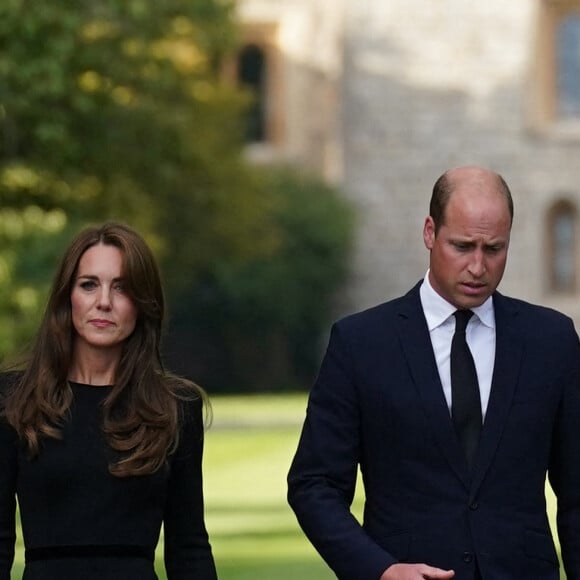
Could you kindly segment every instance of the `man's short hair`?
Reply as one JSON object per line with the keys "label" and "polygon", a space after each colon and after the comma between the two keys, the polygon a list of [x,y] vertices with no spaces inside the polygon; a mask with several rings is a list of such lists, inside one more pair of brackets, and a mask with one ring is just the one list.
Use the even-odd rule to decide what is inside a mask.
{"label": "man's short hair", "polygon": [[[444,172],[437,180],[434,185],[432,195],[430,202],[429,214],[433,220],[435,227],[435,234],[437,234],[440,228],[445,222],[445,211],[452,193],[453,193],[453,187],[451,179],[449,179],[449,172]],[[498,187],[501,192],[505,196],[510,214],[510,222],[513,222],[514,209],[512,196],[509,187],[504,179],[500,174],[496,174]]]}

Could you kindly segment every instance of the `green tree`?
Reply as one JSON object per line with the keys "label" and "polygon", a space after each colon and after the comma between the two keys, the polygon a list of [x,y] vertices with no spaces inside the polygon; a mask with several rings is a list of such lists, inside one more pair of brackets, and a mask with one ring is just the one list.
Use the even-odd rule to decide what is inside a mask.
{"label": "green tree", "polygon": [[119,218],[143,232],[163,260],[168,288],[178,297],[195,282],[196,273],[209,267],[215,261],[235,261],[273,251],[276,241],[270,225],[270,200],[256,187],[254,174],[240,161],[241,109],[245,103],[238,93],[220,80],[220,59],[233,48],[236,39],[231,1],[209,0],[97,0],[93,2],[6,0],[0,4],[0,271],[0,357],[24,341],[36,323],[49,278],[65,241],[85,223]]}
{"label": "green tree", "polygon": [[[317,367],[321,348],[321,336],[330,321],[336,291],[346,276],[355,225],[353,208],[339,192],[315,177],[297,173],[287,168],[274,168],[264,173],[262,184],[274,202],[273,215],[278,241],[275,251],[268,255],[257,255],[242,261],[216,261],[200,280],[200,284],[183,304],[190,304],[190,313],[179,317],[177,344],[182,346],[174,361],[174,366],[188,368],[213,390],[289,388],[309,384]],[[197,359],[186,358],[187,351],[201,354]]]}
{"label": "green tree", "polygon": [[235,49],[237,43],[232,0],[96,0],[88,2],[65,0],[3,0],[0,11],[0,359],[25,343],[37,325],[48,284],[60,253],[72,235],[87,223],[115,219],[131,224],[144,234],[161,260],[170,306],[170,330],[167,357],[171,365],[212,388],[271,387],[294,383],[310,376],[318,351],[320,333],[329,316],[333,292],[344,275],[353,217],[339,194],[317,180],[283,170],[265,171],[246,165],[242,159],[243,112],[248,105],[247,97],[222,79],[222,60]]}

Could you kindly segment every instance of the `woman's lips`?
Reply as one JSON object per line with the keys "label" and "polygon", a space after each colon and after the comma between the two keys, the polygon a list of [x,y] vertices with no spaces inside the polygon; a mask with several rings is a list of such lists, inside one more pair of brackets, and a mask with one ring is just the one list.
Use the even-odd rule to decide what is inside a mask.
{"label": "woman's lips", "polygon": [[112,321],[103,319],[93,319],[89,321],[90,324],[98,328],[104,328],[115,325]]}

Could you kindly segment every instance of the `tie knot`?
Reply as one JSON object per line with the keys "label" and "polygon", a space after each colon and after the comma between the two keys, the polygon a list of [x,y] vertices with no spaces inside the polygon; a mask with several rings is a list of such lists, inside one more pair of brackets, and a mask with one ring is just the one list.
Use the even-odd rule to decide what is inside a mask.
{"label": "tie knot", "polygon": [[468,323],[470,319],[474,313],[470,310],[455,310],[454,314],[456,321],[456,332],[465,332]]}

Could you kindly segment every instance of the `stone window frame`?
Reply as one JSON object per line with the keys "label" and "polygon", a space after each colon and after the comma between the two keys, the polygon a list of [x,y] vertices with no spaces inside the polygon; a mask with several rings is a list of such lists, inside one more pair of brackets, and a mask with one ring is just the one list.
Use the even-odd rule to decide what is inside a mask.
{"label": "stone window frame", "polygon": [[264,56],[265,78],[263,99],[264,113],[264,140],[253,142],[248,140],[246,147],[249,156],[259,158],[263,157],[267,158],[283,145],[285,140],[284,117],[284,98],[283,65],[281,52],[279,48],[278,37],[279,27],[277,23],[255,23],[241,22],[240,27],[240,41],[238,45],[238,50],[228,61],[225,72],[226,76],[231,83],[237,83],[238,75],[238,56],[246,48],[250,46],[258,48]]}
{"label": "stone window frame", "polygon": [[533,85],[537,88],[533,93],[531,108],[531,114],[532,126],[537,132],[553,138],[565,140],[580,141],[580,117],[559,118],[557,112],[557,33],[560,23],[568,16],[572,14],[580,14],[580,0],[541,0],[540,5],[536,49]]}
{"label": "stone window frame", "polygon": [[253,43],[243,45],[238,52],[236,61],[238,70],[237,83],[243,87],[245,86],[253,95],[253,101],[246,113],[248,118],[246,125],[246,143],[252,144],[257,143],[262,143],[267,140],[266,129],[267,124],[266,119],[267,110],[266,105],[267,59],[263,48]]}
{"label": "stone window frame", "polygon": [[[546,224],[547,240],[547,273],[548,289],[551,294],[574,295],[578,293],[578,275],[580,263],[580,257],[577,246],[578,236],[578,209],[575,203],[568,197],[560,197],[550,205],[547,214]],[[559,248],[557,227],[562,218],[570,221],[572,225],[571,239],[568,244],[568,248]],[[558,262],[562,260],[568,260],[567,268],[570,272],[570,280],[566,282],[558,272]]]}

